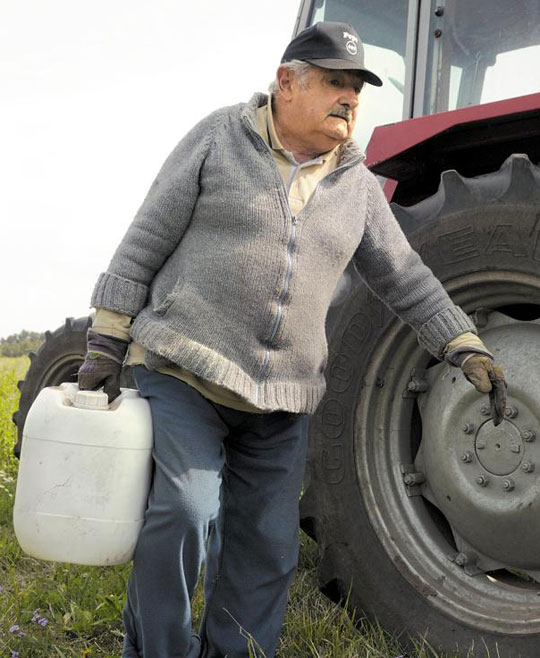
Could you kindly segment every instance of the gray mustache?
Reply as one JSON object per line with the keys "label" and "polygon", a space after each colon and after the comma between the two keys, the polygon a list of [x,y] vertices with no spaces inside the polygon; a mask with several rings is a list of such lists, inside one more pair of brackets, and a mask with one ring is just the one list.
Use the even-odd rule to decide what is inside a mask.
{"label": "gray mustache", "polygon": [[333,116],[345,119],[349,124],[352,118],[352,112],[346,108],[340,108],[342,107],[334,109],[329,113],[329,116]]}

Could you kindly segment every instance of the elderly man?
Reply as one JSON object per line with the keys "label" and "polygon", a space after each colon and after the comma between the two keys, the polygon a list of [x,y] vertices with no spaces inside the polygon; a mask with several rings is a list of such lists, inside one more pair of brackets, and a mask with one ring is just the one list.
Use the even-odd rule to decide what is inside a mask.
{"label": "elderly man", "polygon": [[[155,471],[144,526],[137,546],[124,615],[124,658],[248,657],[248,634],[268,658],[275,653],[297,557],[298,543],[298,506],[306,449],[305,417],[314,413],[325,391],[324,369],[326,360],[325,319],[334,290],[348,262],[353,258],[366,283],[397,314],[417,331],[421,342],[432,354],[461,366],[480,391],[492,391],[495,422],[504,407],[504,381],[466,314],[453,304],[442,287],[406,241],[376,181],[363,164],[361,151],[352,138],[362,84],[381,85],[381,80],[364,66],[362,45],[354,29],[346,24],[320,23],[300,33],[286,49],[269,97],[258,93],[247,103],[216,110],[187,134],[166,161],[108,268],[98,279],[91,302],[98,310],[89,338],[89,352],[78,377],[81,388],[104,387],[111,398],[117,395],[122,362],[132,365],[140,394],[149,400],[153,416]],[[199,636],[192,635],[190,602],[204,561],[205,608]]]}

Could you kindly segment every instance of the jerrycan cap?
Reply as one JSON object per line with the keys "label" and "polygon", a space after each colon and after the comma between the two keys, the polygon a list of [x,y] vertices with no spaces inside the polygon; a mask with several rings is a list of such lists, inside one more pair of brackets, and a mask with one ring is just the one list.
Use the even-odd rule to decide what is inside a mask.
{"label": "jerrycan cap", "polygon": [[74,407],[83,409],[96,410],[107,410],[109,407],[108,398],[107,394],[102,391],[78,390],[74,396],[72,403]]}

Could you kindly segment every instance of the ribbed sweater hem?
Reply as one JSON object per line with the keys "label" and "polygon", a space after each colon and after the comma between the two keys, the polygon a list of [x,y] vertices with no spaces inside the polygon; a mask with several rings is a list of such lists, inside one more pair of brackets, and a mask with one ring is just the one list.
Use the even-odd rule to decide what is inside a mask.
{"label": "ribbed sweater hem", "polygon": [[138,317],[136,327],[132,328],[132,337],[145,348],[145,364],[152,369],[157,369],[167,362],[183,367],[198,376],[234,392],[264,411],[280,410],[295,413],[313,414],[324,394],[326,386],[324,379],[319,385],[274,380],[256,381],[236,364],[214,350],[191,339],[149,318]]}

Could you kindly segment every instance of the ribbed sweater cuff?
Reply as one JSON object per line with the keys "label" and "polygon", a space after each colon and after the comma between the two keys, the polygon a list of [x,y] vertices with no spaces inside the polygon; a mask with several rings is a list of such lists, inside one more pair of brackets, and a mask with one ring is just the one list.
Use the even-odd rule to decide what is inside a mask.
{"label": "ribbed sweater cuff", "polygon": [[135,317],[144,306],[148,292],[148,288],[145,284],[138,283],[108,272],[100,274],[92,295],[91,301],[91,305],[95,307],[101,307]]}
{"label": "ribbed sweater cuff", "polygon": [[477,333],[475,326],[469,318],[461,308],[455,306],[442,310],[434,316],[421,327],[418,333],[418,341],[432,354],[442,360],[444,350],[448,343],[461,333],[470,332]]}

